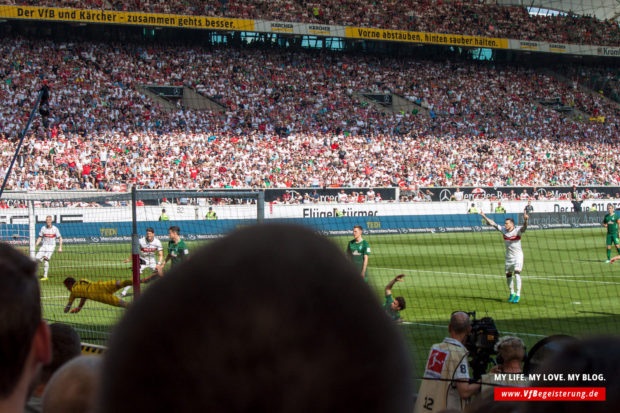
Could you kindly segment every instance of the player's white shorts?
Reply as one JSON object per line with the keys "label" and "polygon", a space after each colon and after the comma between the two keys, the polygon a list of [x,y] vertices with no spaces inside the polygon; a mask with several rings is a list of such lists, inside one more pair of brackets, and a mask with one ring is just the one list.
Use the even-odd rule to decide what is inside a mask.
{"label": "player's white shorts", "polygon": [[506,273],[511,272],[521,272],[523,267],[523,256],[524,255],[520,254],[518,255],[514,255],[506,256],[505,267],[505,269]]}
{"label": "player's white shorts", "polygon": [[141,273],[149,267],[152,271],[156,271],[156,266],[157,264],[155,260],[146,260],[142,258],[140,258],[140,273]]}
{"label": "player's white shorts", "polygon": [[54,246],[50,247],[48,247],[42,246],[37,253],[35,257],[35,259],[40,261],[43,259],[50,260],[55,248]]}

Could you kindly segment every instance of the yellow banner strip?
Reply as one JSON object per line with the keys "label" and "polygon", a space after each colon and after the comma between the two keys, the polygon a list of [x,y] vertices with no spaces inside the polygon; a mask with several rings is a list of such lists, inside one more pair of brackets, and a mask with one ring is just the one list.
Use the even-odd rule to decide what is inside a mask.
{"label": "yellow banner strip", "polygon": [[132,25],[146,25],[203,29],[208,29],[254,31],[254,20],[197,16],[190,16],[167,14],[157,14],[134,12],[127,12],[96,10],[83,10],[60,8],[30,7],[24,6],[11,6],[1,5],[0,10],[0,18],[54,21],[70,21],[92,23],[125,24]]}
{"label": "yellow banner strip", "polygon": [[478,47],[508,49],[508,39],[492,38],[460,35],[414,32],[395,30],[375,29],[352,27],[346,27],[346,38],[353,38],[373,40],[398,41],[403,42],[436,44],[454,46]]}

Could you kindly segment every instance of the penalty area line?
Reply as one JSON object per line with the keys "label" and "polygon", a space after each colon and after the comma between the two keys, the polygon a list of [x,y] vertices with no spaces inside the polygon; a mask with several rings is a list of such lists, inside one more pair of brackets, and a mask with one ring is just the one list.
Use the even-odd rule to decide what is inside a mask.
{"label": "penalty area line", "polygon": [[[131,270],[131,266],[125,267],[127,263],[108,263],[102,262],[104,263],[94,263],[93,268],[100,267],[109,267],[111,268],[116,267],[124,269],[126,268]],[[84,268],[84,266],[82,265],[57,265],[59,266],[54,265],[53,268]]]}
{"label": "penalty area line", "polygon": [[[459,272],[425,270],[413,269],[404,269],[380,267],[375,267],[371,266],[371,268],[382,270],[389,270],[403,272],[413,272],[437,274],[443,275],[484,277],[491,278],[505,278],[505,275],[469,273]],[[523,277],[524,280],[560,281],[567,282],[592,284],[615,285],[620,285],[620,282],[590,280],[583,280],[559,278],[531,275],[533,276],[525,275]]]}

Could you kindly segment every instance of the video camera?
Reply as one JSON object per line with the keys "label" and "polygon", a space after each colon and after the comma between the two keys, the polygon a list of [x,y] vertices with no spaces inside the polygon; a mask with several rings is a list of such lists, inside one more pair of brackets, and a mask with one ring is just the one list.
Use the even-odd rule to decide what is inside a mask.
{"label": "video camera", "polygon": [[476,311],[467,313],[470,317],[472,329],[466,340],[465,346],[469,352],[470,362],[473,372],[473,379],[478,380],[487,371],[487,367],[492,363],[494,366],[495,362],[491,356],[496,354],[495,345],[498,342],[499,334],[494,321],[491,317],[484,317],[480,319],[476,319]]}

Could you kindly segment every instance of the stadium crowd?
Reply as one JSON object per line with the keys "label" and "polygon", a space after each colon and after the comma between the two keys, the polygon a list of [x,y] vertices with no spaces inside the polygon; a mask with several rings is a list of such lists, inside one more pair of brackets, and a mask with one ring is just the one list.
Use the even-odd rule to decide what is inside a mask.
{"label": "stadium crowd", "polygon": [[605,96],[619,103],[620,103],[620,68],[613,66],[600,66],[596,67],[581,65],[566,65],[553,69],[558,71],[568,78],[572,80],[574,84],[583,86],[587,88],[592,89]]}
{"label": "stadium crowd", "polygon": [[[102,43],[61,43],[8,38],[0,42],[0,124],[1,174],[10,162],[19,130],[24,126],[35,97],[33,92],[46,81],[52,90],[51,115],[46,128],[38,119],[25,142],[20,161],[9,182],[9,188],[26,190],[96,188],[118,192],[130,184],[148,188],[189,188],[323,186],[380,186],[399,185],[403,187],[474,185],[620,185],[619,156],[614,149],[619,135],[618,108],[603,97],[572,87],[548,74],[529,69],[470,62],[438,62],[403,59],[228,48],[209,50],[180,47],[150,47]],[[139,84],[185,84],[225,105],[224,113],[191,110],[178,106],[168,111],[136,91]],[[416,102],[396,113],[384,113],[355,97],[361,91],[394,93]],[[584,119],[575,121],[539,102],[555,98],[578,111]],[[602,115],[604,122],[587,120]]]}
{"label": "stadium crowd", "polygon": [[244,1],[238,0],[113,0],[109,1],[59,0],[34,1],[30,0],[0,0],[0,4],[15,4],[41,6],[132,11],[256,19],[367,27],[425,32],[469,35],[567,43],[616,46],[620,44],[620,29],[613,19],[602,21],[587,15],[562,14],[542,16],[530,14],[525,7],[493,4],[477,0],[443,1],[439,2],[428,0],[418,1],[408,0],[395,2],[383,0],[361,4],[353,0],[315,0],[308,2],[285,0]]}

